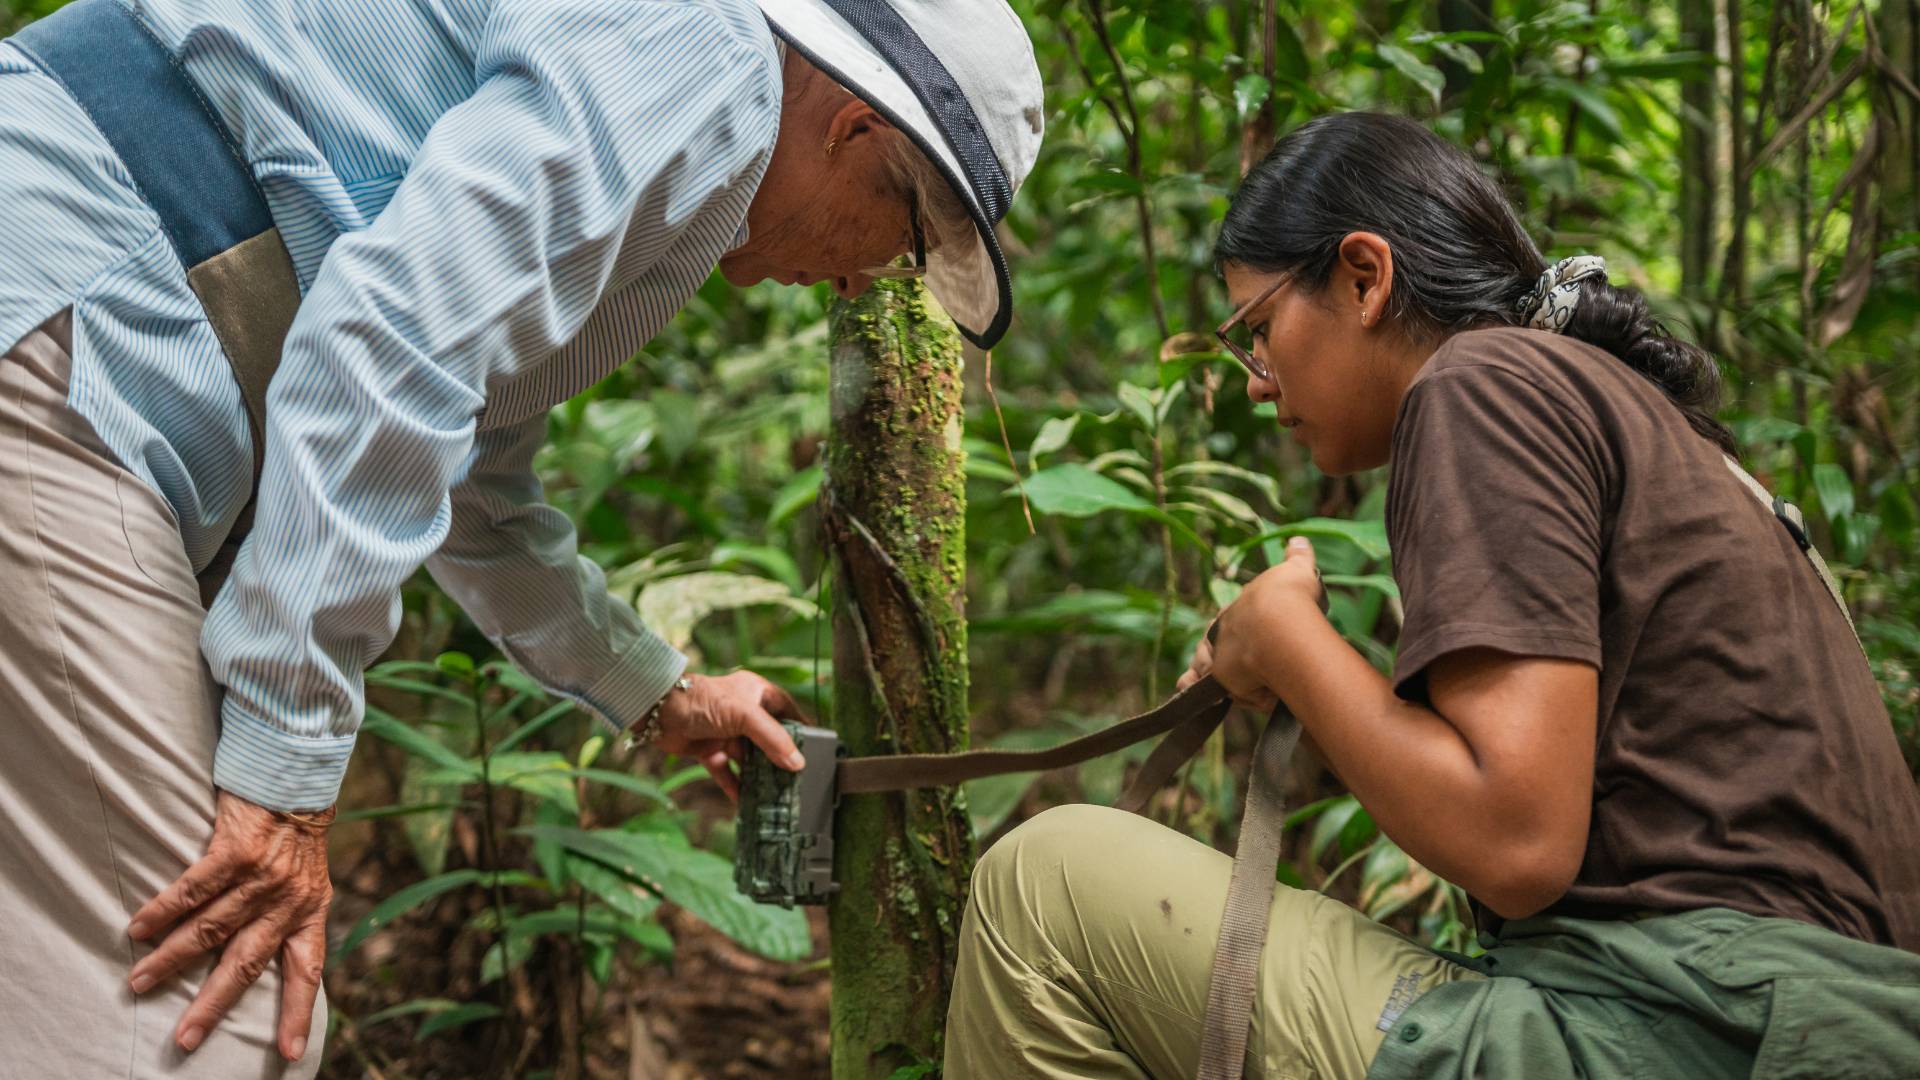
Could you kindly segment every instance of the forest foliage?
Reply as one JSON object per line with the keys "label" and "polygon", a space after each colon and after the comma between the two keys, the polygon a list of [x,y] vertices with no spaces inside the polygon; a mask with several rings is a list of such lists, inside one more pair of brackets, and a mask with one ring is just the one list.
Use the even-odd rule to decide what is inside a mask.
{"label": "forest foliage", "polygon": [[[1127,714],[1167,693],[1211,616],[1297,532],[1316,540],[1340,631],[1385,671],[1400,612],[1382,520],[1386,474],[1322,477],[1244,391],[1244,377],[1207,332],[1228,313],[1210,245],[1235,180],[1276,135],[1325,112],[1367,107],[1418,117],[1500,175],[1549,257],[1592,252],[1721,360],[1730,392],[1723,413],[1751,470],[1805,510],[1844,587],[1910,767],[1920,772],[1920,362],[1920,13],[1915,0],[1851,3],[1611,0],[1221,0],[1020,0],[1047,87],[1047,143],[1004,226],[1019,316],[993,356],[967,355],[967,597],[976,742],[1014,748],[1047,744]],[[408,590],[402,636],[372,677],[367,731],[344,799],[336,865],[343,914],[332,979],[339,1075],[405,1062],[407,1041],[460,1037],[500,1058],[570,1075],[595,1027],[600,993],[637,967],[672,961],[676,943],[657,915],[668,901],[764,956],[796,961],[814,950],[805,918],[741,901],[727,871],[731,822],[689,794],[707,782],[689,763],[628,759],[589,719],[511,670],[423,574]],[[815,512],[827,425],[827,292],[766,285],[738,292],[715,277],[632,363],[554,412],[540,475],[617,592],[707,672],[747,665],[785,684],[816,716],[830,714],[832,573]],[[1471,939],[1461,896],[1403,855],[1327,776],[1315,776],[1282,877],[1326,889],[1435,944],[1463,948]],[[1114,799],[1130,757],[1121,754],[1060,775],[983,780],[968,788],[969,814],[982,839],[1051,802]],[[1230,839],[1248,728],[1231,725],[1186,772],[1160,817],[1209,842]],[[398,970],[413,955],[368,950],[388,928],[438,912],[460,915],[440,933],[434,988]],[[0,27],[58,5],[0,6]]]}

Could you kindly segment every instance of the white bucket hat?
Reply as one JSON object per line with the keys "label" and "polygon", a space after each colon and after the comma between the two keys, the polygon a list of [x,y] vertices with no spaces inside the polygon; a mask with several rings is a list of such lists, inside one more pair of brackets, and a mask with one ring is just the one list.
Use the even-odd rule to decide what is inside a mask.
{"label": "white bucket hat", "polygon": [[945,176],[967,206],[977,231],[972,243],[950,242],[928,254],[926,285],[968,340],[990,349],[1006,332],[1012,313],[1010,274],[993,230],[1036,159],[1044,126],[1041,80],[1027,32],[1005,0],[757,0],[772,28],[786,43],[909,136]]}

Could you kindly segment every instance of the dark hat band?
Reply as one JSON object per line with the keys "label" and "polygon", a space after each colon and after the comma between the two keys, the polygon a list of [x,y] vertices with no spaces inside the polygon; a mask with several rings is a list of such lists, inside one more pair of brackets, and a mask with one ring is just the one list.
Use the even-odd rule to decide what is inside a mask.
{"label": "dark hat band", "polygon": [[949,72],[905,19],[885,0],[823,0],[874,47],[917,98],[964,170],[978,202],[991,223],[1002,220],[1011,202],[1011,189],[999,160],[973,108]]}

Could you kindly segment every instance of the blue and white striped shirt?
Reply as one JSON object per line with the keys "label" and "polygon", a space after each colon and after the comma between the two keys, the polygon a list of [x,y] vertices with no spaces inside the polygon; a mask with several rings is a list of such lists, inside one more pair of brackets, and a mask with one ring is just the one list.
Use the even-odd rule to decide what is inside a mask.
{"label": "blue and white striped shirt", "polygon": [[[571,522],[546,504],[529,463],[545,436],[546,410],[609,374],[657,332],[745,234],[745,213],[772,154],[780,110],[779,52],[768,25],[750,0],[137,0],[137,7],[233,131],[286,241],[305,296],[269,391],[264,469],[254,527],[203,629],[202,650],[225,693],[214,774],[219,786],[270,808],[314,810],[334,801],[364,709],[363,674],[397,629],[400,584],[422,563],[501,648],[532,675],[622,727],[664,694],[686,661],[606,592],[599,569],[578,556]],[[125,466],[169,502],[196,571],[211,558],[247,500],[252,454],[243,404],[220,348],[155,217],[84,113],[15,47],[0,47],[0,349],[68,306],[73,309],[71,401]]]}

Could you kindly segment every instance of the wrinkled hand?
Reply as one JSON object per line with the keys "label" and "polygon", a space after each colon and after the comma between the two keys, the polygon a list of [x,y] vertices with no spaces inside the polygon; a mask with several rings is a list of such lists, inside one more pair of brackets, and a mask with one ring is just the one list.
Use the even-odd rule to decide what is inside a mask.
{"label": "wrinkled hand", "polygon": [[326,830],[334,815],[333,809],[296,818],[271,811],[224,790],[218,793],[214,832],[207,854],[136,913],[127,932],[136,941],[166,934],[156,949],[133,966],[128,982],[137,995],[171,977],[209,952],[220,956],[196,998],[177,1023],[173,1038],[182,1049],[191,1053],[277,957],[284,975],[276,1043],[286,1060],[297,1060],[304,1054],[325,958],[325,924],[332,891],[327,868]]}
{"label": "wrinkled hand", "polygon": [[758,674],[745,670],[718,677],[688,675],[690,689],[671,691],[662,708],[657,745],[670,752],[697,759],[731,799],[738,799],[739,781],[729,764],[742,760],[746,751],[744,740],[750,740],[777,766],[797,772],[805,761],[780,720],[808,723],[808,719],[787,692]]}
{"label": "wrinkled hand", "polygon": [[1216,619],[1215,626],[1197,648],[1189,670],[1178,683],[1181,690],[1210,673],[1240,705],[1262,713],[1270,712],[1279,700],[1269,681],[1275,663],[1284,662],[1288,637],[1308,619],[1324,619],[1322,600],[1324,593],[1310,542],[1297,536],[1289,542],[1284,561],[1258,575]]}

